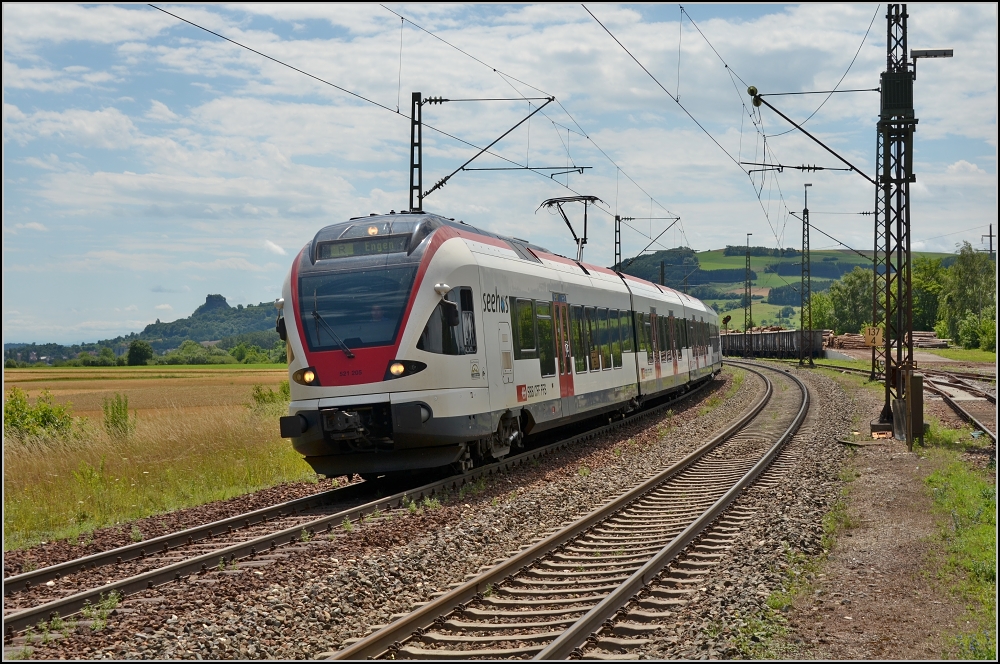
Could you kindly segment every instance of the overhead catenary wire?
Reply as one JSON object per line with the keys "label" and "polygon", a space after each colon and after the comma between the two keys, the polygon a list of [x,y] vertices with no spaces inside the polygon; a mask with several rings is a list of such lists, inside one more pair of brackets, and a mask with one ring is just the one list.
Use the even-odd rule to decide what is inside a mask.
{"label": "overhead catenary wire", "polygon": [[[278,64],[293,70],[315,80],[391,113],[399,117],[404,117],[399,110],[390,107],[292,65],[232,39],[167,10],[150,3],[148,6],[174,18]],[[426,123],[422,123],[423,127],[477,150],[484,150],[480,146]],[[579,193],[565,184],[549,178],[547,174],[524,165],[523,169],[540,175],[566,189],[575,193]],[[494,152],[485,149],[485,153],[521,167],[517,162]]]}
{"label": "overhead catenary wire", "polygon": [[[500,77],[507,85],[524,99],[528,100],[510,81],[516,82],[544,95],[555,97],[555,102],[576,127],[577,131],[560,123],[544,112],[540,113],[555,126],[584,138],[600,152],[616,169],[616,182],[618,174],[624,175],[633,185],[665,212],[673,216],[678,216],[657,200],[611,157],[589,134],[556,96],[540,88],[502,71],[431,31],[416,23],[411,19],[390,8],[385,5],[381,4],[384,9],[421,31],[485,67]],[[616,213],[595,204],[594,208],[612,217]],[[556,130],[557,136],[569,152],[561,134]],[[566,184],[559,183],[571,191],[577,192]]]}

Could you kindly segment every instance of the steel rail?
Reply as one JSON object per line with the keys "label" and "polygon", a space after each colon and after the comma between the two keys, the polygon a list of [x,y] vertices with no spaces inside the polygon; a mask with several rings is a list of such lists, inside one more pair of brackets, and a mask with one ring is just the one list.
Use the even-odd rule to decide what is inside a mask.
{"label": "steel rail", "polygon": [[[706,378],[702,383],[663,402],[608,424],[473,470],[467,473],[450,477],[357,506],[301,524],[187,559],[176,563],[8,614],[3,617],[4,635],[8,636],[58,615],[64,619],[113,592],[124,596],[216,568],[221,560],[229,563],[267,553],[278,547],[301,541],[302,532],[313,534],[321,528],[328,532],[345,520],[356,521],[373,512],[402,507],[406,501],[419,499],[461,487],[465,484],[519,466],[573,444],[591,439],[658,413],[682,400],[697,395],[712,383]],[[351,486],[364,486],[360,483]]]}
{"label": "steel rail", "polygon": [[[943,390],[940,384],[936,383],[928,376],[925,385],[927,390],[939,396],[964,420],[984,433],[996,443],[996,434]],[[979,374],[958,374],[941,370],[935,370],[919,369],[918,371],[925,374],[931,373],[945,376],[950,379],[947,385],[958,386],[963,390],[982,398],[995,406],[997,397],[955,378],[960,375],[967,377]],[[826,368],[861,375],[870,375],[870,371],[856,368],[837,365],[816,365],[815,368]],[[776,361],[794,364],[795,360],[784,360],[772,358],[767,358]]]}
{"label": "steel rail", "polygon": [[[806,417],[810,403],[809,391],[799,378],[788,373],[789,377],[797,384],[802,394],[802,402],[796,417],[765,455],[734,485],[707,510],[666,546],[593,608],[533,658],[539,660],[566,659],[572,655],[583,656],[578,648],[593,634],[606,625],[613,626],[615,614],[630,601],[633,596],[649,584],[671,562],[712,523],[721,516],[740,495],[748,487],[769,467],[786,443],[797,431]],[[730,362],[749,369],[750,365],[734,362]]]}
{"label": "steel rail", "polygon": [[564,528],[546,537],[473,579],[434,599],[412,612],[333,655],[331,659],[352,660],[376,657],[391,649],[398,649],[400,640],[424,629],[440,616],[465,607],[468,603],[481,598],[488,588],[534,563],[556,548],[578,537],[596,525],[611,517],[667,480],[689,467],[751,422],[768,403],[774,391],[771,382],[756,370],[749,370],[765,379],[766,391],[752,409],[707,443],[664,470],[657,473],[625,493],[593,511]]}
{"label": "steel rail", "polygon": [[977,418],[956,401],[943,389],[932,381],[928,379],[924,385],[927,389],[937,394],[963,418],[971,425],[980,430],[996,444],[997,440],[996,432],[988,428]]}
{"label": "steel rail", "polygon": [[155,553],[165,553],[177,547],[190,545],[235,530],[266,522],[270,519],[296,515],[296,513],[343,500],[349,500],[358,495],[373,490],[372,483],[358,482],[334,489],[259,509],[150,539],[86,556],[5,578],[2,583],[5,597],[49,580],[57,580],[67,575],[99,567],[140,559]]}

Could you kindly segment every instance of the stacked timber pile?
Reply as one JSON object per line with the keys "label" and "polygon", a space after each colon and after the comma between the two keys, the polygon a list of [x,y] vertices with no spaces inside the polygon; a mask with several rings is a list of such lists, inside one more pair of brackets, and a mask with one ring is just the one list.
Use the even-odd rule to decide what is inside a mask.
{"label": "stacked timber pile", "polygon": [[824,329],[822,332],[823,343],[823,347],[833,347],[834,342],[835,338],[835,334],[833,330],[828,330]]}
{"label": "stacked timber pile", "polygon": [[[824,343],[827,347],[849,349],[866,349],[870,347],[865,344],[864,336],[860,334],[846,333],[842,335],[827,337],[827,331],[824,331]],[[913,337],[914,347],[934,349],[939,348],[948,348],[950,340],[946,339],[938,339],[935,332],[913,331]]]}
{"label": "stacked timber pile", "polygon": [[838,335],[833,338],[833,343],[831,347],[838,349],[855,349],[864,350],[870,348],[865,342],[864,336],[860,334],[846,333],[842,335]]}
{"label": "stacked timber pile", "polygon": [[938,339],[935,332],[931,331],[913,331],[913,337],[914,347],[918,348],[939,349],[948,348],[950,339]]}

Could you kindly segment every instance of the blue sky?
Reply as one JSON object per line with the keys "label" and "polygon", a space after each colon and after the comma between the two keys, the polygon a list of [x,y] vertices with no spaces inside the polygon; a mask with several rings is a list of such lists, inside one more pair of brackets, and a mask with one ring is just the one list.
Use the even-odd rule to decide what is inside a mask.
{"label": "blue sky", "polygon": [[[573,253],[571,238],[560,220],[536,209],[543,199],[577,192],[599,196],[607,205],[591,215],[587,260],[606,265],[613,262],[612,214],[638,218],[622,234],[625,256],[641,250],[666,222],[640,218],[679,215],[682,221],[661,238],[662,245],[710,249],[744,242],[797,247],[801,229],[787,211],[801,211],[803,184],[809,181],[813,223],[850,246],[871,249],[872,217],[854,214],[873,209],[873,188],[856,174],[839,172],[747,174],[736,162],[762,160],[765,134],[768,158],[786,164],[840,165],[770,111],[751,113],[746,83],[766,93],[833,89],[875,88],[885,64],[885,5],[684,5],[593,5],[591,10],[704,128],[704,132],[579,5],[387,5],[410,22],[377,5],[162,5],[167,10],[391,108],[377,108],[146,6],[4,4],[3,340],[75,342],[109,337],[189,314],[210,293],[223,293],[233,305],[275,299],[295,253],[323,226],[354,216],[406,207],[409,92],[452,98],[554,96],[558,99],[495,146],[494,153],[523,166],[591,166],[583,175],[555,176],[523,171],[461,173],[425,200],[425,209],[533,241],[563,254]],[[997,211],[997,5],[910,4],[909,47],[956,49],[953,60],[920,61],[915,89],[917,183],[912,187],[913,248],[949,252],[963,239],[978,247]],[[834,94],[805,126],[870,175],[873,169],[878,93]],[[424,122],[482,147],[527,115],[527,101],[425,105]],[[469,146],[426,129],[424,182],[434,183],[474,154]],[[770,98],[788,116],[801,121],[821,106],[823,95]],[[833,248],[834,243],[814,234],[813,248]],[[479,167],[511,164],[487,155]]]}

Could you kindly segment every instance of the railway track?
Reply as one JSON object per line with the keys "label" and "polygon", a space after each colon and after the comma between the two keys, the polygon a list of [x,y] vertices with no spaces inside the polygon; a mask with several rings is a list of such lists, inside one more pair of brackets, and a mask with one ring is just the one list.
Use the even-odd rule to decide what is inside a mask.
{"label": "railway track", "polygon": [[[620,610],[643,593],[645,588],[708,528],[738,522],[738,515],[725,514],[732,502],[764,472],[804,420],[809,406],[808,389],[795,377],[772,368],[744,366],[766,381],[765,394],[744,417],[694,452],[614,500],[439,597],[335,654],[336,659],[391,658],[433,659],[518,658],[560,659],[581,654],[580,647],[589,642],[603,648],[620,649],[640,645],[674,598],[668,593],[647,599],[647,611],[632,612],[630,621],[615,621]],[[720,555],[710,541],[699,542],[688,555],[695,566]]]}
{"label": "railway track", "polygon": [[[982,374],[956,373],[933,369],[923,369],[918,370],[925,376],[924,389],[937,395],[963,419],[975,428],[987,435],[996,444],[997,430],[996,396],[966,381],[988,378],[995,379]],[[839,365],[825,364],[816,366],[865,376],[871,375],[868,370]],[[782,362],[791,363],[796,362],[791,360],[777,360]]]}
{"label": "railway track", "polygon": [[4,579],[4,636],[9,639],[16,633],[57,616],[66,618],[112,594],[121,597],[191,576],[239,566],[260,564],[279,556],[276,549],[303,541],[342,525],[345,520],[356,522],[374,513],[403,506],[406,502],[460,489],[462,485],[534,460],[570,445],[596,437],[664,411],[680,400],[695,396],[712,383],[707,381],[691,390],[624,418],[470,471],[377,498],[378,491],[388,489],[388,484],[380,482],[361,482],[119,548],[13,576]]}

